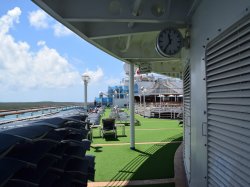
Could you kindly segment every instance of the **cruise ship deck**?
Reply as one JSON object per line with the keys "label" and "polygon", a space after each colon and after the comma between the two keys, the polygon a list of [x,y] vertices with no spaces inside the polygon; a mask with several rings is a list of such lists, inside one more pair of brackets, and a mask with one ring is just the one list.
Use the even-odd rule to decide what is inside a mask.
{"label": "cruise ship deck", "polygon": [[[120,181],[119,177],[130,176],[137,180],[144,179],[142,175],[132,176],[133,170],[129,169],[143,159],[151,154],[158,153],[157,149],[163,145],[158,145],[152,148],[138,144],[137,138],[146,142],[155,141],[149,137],[161,137],[161,134],[174,132],[168,129],[156,130],[151,129],[150,134],[140,137],[140,133],[145,133],[149,131],[138,130],[144,126],[136,127],[134,84],[134,72],[136,67],[145,73],[158,73],[183,80],[183,145],[180,149],[183,155],[183,164],[188,186],[194,187],[235,186],[250,186],[250,64],[250,0],[122,0],[32,0],[35,4],[84,40],[110,55],[129,65],[129,130],[125,127],[129,137],[118,139],[125,142],[127,149],[126,153],[118,150],[122,145],[114,147],[105,146],[101,149],[92,150],[97,160],[102,158],[103,164],[100,168],[97,164],[97,180],[110,180],[101,175],[101,170],[120,172],[114,177],[114,181]],[[79,121],[60,118],[64,123],[54,124],[47,123],[44,127],[29,127],[30,131],[18,131],[11,129],[1,136],[3,143],[10,139],[11,144],[2,144],[3,156],[11,156],[0,159],[2,166],[8,164],[13,167],[1,167],[1,178],[6,179],[3,185],[18,186],[36,186],[40,182],[46,182],[52,186],[87,186],[87,179],[93,179],[94,167],[94,157],[85,155],[82,151],[71,147],[79,144],[86,150],[90,148],[90,140],[81,142],[82,138],[87,138],[84,129],[72,130],[72,125],[79,128]],[[17,172],[20,167],[25,167],[27,173],[41,167],[37,165],[41,151],[46,156],[43,161],[47,163],[63,158],[62,162],[42,180],[34,176],[35,181],[25,183],[27,178],[20,173],[13,176],[24,177],[12,180],[12,169]],[[45,131],[68,133],[65,129],[69,130],[69,140],[60,139],[60,143],[54,141],[42,141],[46,135]],[[120,157],[121,168],[113,169],[113,165],[105,165],[110,157],[104,153],[114,150]],[[167,162],[169,154],[165,152],[162,159],[154,165],[149,165],[151,169],[156,170]],[[64,154],[53,155],[50,151],[59,145],[63,146]],[[126,161],[130,154],[135,154],[135,164],[127,165]],[[83,160],[78,158],[71,160],[68,153],[82,154]],[[108,119],[112,125],[112,133],[117,137],[114,121]],[[114,184],[105,183],[106,186],[118,186],[121,184]],[[161,178],[167,175],[164,171],[160,171]],[[71,136],[72,132],[77,132],[78,136]],[[24,148],[18,143],[26,143]],[[23,151],[24,156],[19,154],[19,150]],[[17,161],[18,155],[23,162]],[[71,138],[80,138],[72,142]],[[37,149],[38,143],[43,149]],[[43,147],[44,142],[50,144]],[[34,153],[38,157],[30,157]],[[59,137],[53,133],[53,137]],[[168,146],[176,146],[175,143]],[[117,158],[112,156],[115,162]],[[102,138],[99,143],[103,144]],[[151,135],[158,132],[155,136]],[[102,129],[102,133],[106,130]]]}

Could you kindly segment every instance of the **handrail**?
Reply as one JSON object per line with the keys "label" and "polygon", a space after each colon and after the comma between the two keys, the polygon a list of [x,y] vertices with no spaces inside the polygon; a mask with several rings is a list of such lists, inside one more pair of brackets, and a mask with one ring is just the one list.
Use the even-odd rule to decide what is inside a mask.
{"label": "handrail", "polygon": [[[59,107],[45,107],[33,109],[19,110],[16,111],[0,112],[0,118],[2,118],[2,120],[0,120],[0,125],[1,125],[14,122],[17,121],[21,121],[33,119],[38,118],[49,115],[52,115],[57,113],[63,110],[68,109],[77,108],[81,106],[60,107],[62,106]],[[15,119],[14,117],[10,119],[4,119],[5,117],[12,116],[12,115],[16,115]],[[18,115],[28,114],[26,113],[30,113],[30,115],[29,116],[21,117]],[[34,115],[35,112],[41,112],[38,114]]]}

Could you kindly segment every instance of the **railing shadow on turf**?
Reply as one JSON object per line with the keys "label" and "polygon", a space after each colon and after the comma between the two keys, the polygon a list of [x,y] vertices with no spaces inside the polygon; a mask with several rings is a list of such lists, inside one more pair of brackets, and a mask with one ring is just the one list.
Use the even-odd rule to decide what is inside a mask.
{"label": "railing shadow on turf", "polygon": [[[133,159],[122,168],[110,181],[106,186],[121,186],[121,181],[130,180],[128,181],[137,180],[155,179],[170,178],[174,178],[174,156],[175,152],[180,144],[182,140],[182,133],[173,136],[168,138],[161,141],[163,143],[155,144],[144,151],[137,149],[134,150],[140,154]],[[171,142],[165,144],[163,142]],[[127,185],[129,185],[129,181],[128,183]]]}

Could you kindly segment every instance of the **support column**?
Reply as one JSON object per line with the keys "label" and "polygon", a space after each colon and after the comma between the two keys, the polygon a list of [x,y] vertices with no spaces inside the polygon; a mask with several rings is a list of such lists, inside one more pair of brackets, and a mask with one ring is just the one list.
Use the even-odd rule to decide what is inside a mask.
{"label": "support column", "polygon": [[130,149],[134,150],[135,148],[135,135],[134,118],[134,64],[131,63],[130,65],[129,78],[129,100],[130,116]]}
{"label": "support column", "polygon": [[145,107],[143,107],[144,113],[144,118],[145,116],[146,107],[145,96],[145,92],[144,95],[144,101],[142,102],[144,102],[143,106]]}
{"label": "support column", "polygon": [[88,110],[87,109],[87,81],[84,81],[84,109]]}

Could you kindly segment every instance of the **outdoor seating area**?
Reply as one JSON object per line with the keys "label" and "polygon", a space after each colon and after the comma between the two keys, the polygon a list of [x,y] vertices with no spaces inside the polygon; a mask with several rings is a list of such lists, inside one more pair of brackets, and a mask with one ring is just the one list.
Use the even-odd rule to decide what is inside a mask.
{"label": "outdoor seating area", "polygon": [[100,125],[100,121],[101,115],[100,113],[88,113],[87,122],[88,120],[90,124],[95,125]]}
{"label": "outdoor seating area", "polygon": [[[0,145],[0,170],[1,174],[0,181],[1,186],[81,186],[95,186],[98,182],[98,186],[132,186],[136,185],[148,187],[153,186],[155,187],[160,186],[170,187],[175,186],[174,163],[174,158],[175,152],[181,143],[182,139],[183,128],[179,125],[177,120],[166,120],[151,118],[145,118],[139,115],[134,116],[141,125],[135,127],[136,139],[135,150],[130,150],[130,127],[122,123],[117,123],[116,118],[109,118],[113,110],[109,108],[105,109],[102,108],[102,114],[99,112],[88,113],[88,115],[77,110],[52,117],[48,117],[37,120],[18,122],[15,128],[9,128],[0,132],[0,142],[5,142]],[[129,115],[127,109],[119,111]]]}
{"label": "outdoor seating area", "polygon": [[65,115],[58,117],[53,117],[30,121],[20,122],[17,124],[13,124],[12,126],[16,125],[16,128],[10,128],[0,132],[0,174],[0,186],[42,186],[46,187],[59,186],[77,186],[82,187],[87,186],[88,180],[94,181],[95,177],[95,156],[86,154],[90,149],[91,142],[88,140],[89,128],[89,124],[85,121],[87,116],[76,112],[70,115]]}
{"label": "outdoor seating area", "polygon": [[[135,118],[140,122],[141,126],[135,126],[135,131],[136,137],[135,142],[135,151],[130,150],[130,127],[123,124],[117,124],[115,119],[117,137],[115,138],[113,134],[104,138],[99,135],[99,129],[93,129],[93,136],[90,153],[96,156],[96,168],[95,183],[89,182],[88,186],[133,186],[135,185],[149,187],[153,186],[155,187],[160,186],[169,187],[175,186],[174,163],[174,158],[175,152],[181,143],[182,141],[183,127],[179,126],[179,120],[165,120],[153,118],[145,118],[136,114]],[[108,118],[110,121],[110,114],[113,109],[106,109],[105,114],[101,117],[101,121],[100,125],[102,126]],[[142,184],[146,181],[149,181],[148,184]],[[123,112],[127,112],[126,108]]]}
{"label": "outdoor seating area", "polygon": [[130,120],[128,113],[124,110],[126,109],[120,109],[120,108],[116,106],[112,108],[109,114],[109,118],[114,118],[116,121],[116,123],[121,123],[126,125],[130,123],[129,119]]}
{"label": "outdoor seating area", "polygon": [[[113,135],[114,139],[118,136],[117,132],[117,128],[121,129],[122,130],[119,136],[125,136],[126,132],[125,131],[125,125],[129,125],[129,117],[128,112],[124,110],[117,107],[115,107],[107,109],[109,111],[105,113],[106,109],[103,107],[99,107],[89,111],[87,119],[90,125],[90,132],[89,136],[91,141],[95,135],[95,137],[100,137],[104,138],[109,135]],[[94,134],[93,136],[93,131],[98,132]]]}

